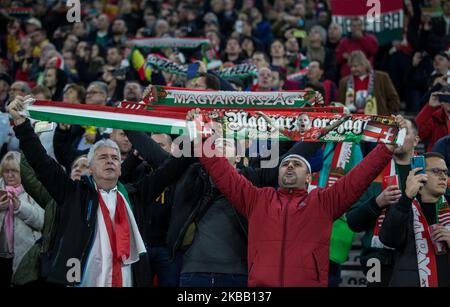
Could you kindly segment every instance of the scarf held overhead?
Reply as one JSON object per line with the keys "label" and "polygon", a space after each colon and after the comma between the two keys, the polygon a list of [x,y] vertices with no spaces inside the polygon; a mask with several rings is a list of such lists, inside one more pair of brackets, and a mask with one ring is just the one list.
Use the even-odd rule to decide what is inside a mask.
{"label": "scarf held overhead", "polygon": [[[176,63],[164,57],[157,54],[148,54],[146,62],[146,66],[149,66],[151,70],[158,70],[179,76],[187,77],[188,65],[184,65]],[[216,72],[218,76],[225,79],[236,78],[244,79],[250,77],[256,77],[258,73],[256,66],[257,65],[244,63],[229,67],[225,68],[221,70],[217,70]]]}
{"label": "scarf held overhead", "polygon": [[316,91],[255,91],[251,92],[231,91],[198,90],[154,85],[149,92],[149,96],[143,99],[145,102],[157,106],[185,106],[193,108],[202,107],[227,108],[248,109],[264,109],[297,108],[319,106],[319,103],[316,104]]}
{"label": "scarf held overhead", "polygon": [[[330,132],[326,128],[342,119],[343,114],[319,113],[322,108],[309,108],[307,112],[298,113],[287,108],[281,108],[263,109],[275,126],[267,122],[258,112],[258,108],[254,107],[246,110],[242,107],[238,110],[231,108],[218,109],[217,107],[204,113],[207,122],[198,123],[203,128],[202,134],[208,135],[209,123],[214,122],[222,124],[223,131],[236,138],[272,138],[277,129],[283,134],[278,136],[282,139],[329,142],[358,142],[363,141],[396,144],[402,144],[405,132],[403,128],[399,131],[393,117],[375,116],[356,114],[349,117]],[[155,105],[132,103],[122,103],[121,107],[114,107],[74,104],[46,101],[37,101],[27,108],[31,118],[56,122],[131,130],[136,130],[180,135],[187,133],[185,120],[186,112],[185,108],[180,109],[176,107],[164,107],[148,110]]]}

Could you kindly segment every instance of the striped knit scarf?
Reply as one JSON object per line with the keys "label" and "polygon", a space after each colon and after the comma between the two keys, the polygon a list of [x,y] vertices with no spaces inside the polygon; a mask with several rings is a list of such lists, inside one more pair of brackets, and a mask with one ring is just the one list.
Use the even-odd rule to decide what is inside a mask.
{"label": "striped knit scarf", "polygon": [[[438,287],[438,276],[436,259],[433,244],[429,230],[429,226],[423,213],[420,204],[417,199],[414,199],[412,204],[413,214],[413,225],[416,247],[419,277],[421,287]],[[436,222],[450,230],[450,208],[444,196],[441,197],[436,205]]]}
{"label": "striped knit scarf", "polygon": [[[376,99],[374,95],[374,90],[375,74],[372,69],[369,73],[368,95],[365,100],[364,114],[376,115],[378,114],[377,110],[377,106]],[[356,92],[354,86],[354,77],[350,76],[347,81],[346,99],[345,104],[348,109],[352,112],[354,112],[357,110],[356,101]]]}
{"label": "striped knit scarf", "polygon": [[[371,247],[376,248],[385,248],[390,249],[392,248],[386,246],[380,241],[379,236],[380,229],[382,225],[385,218],[386,213],[386,209],[383,209],[381,213],[377,219],[375,225],[373,232],[373,236],[371,242]],[[395,165],[395,161],[392,159],[389,164],[385,167],[382,173],[381,180],[385,176],[390,176],[397,175],[397,173]],[[382,192],[386,187],[382,186]]]}

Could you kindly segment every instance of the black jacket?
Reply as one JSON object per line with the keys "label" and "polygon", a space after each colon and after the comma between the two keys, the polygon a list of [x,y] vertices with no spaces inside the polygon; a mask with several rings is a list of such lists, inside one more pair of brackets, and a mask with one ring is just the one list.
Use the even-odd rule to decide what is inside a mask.
{"label": "black jacket", "polygon": [[420,287],[417,257],[413,223],[412,200],[403,195],[398,204],[392,205],[387,211],[385,219],[380,230],[380,239],[383,244],[390,247],[395,248],[395,263],[390,286]]}
{"label": "black jacket", "polygon": [[[167,238],[167,243],[173,257],[180,247],[189,225],[194,221],[198,222],[201,217],[204,207],[214,200],[213,189],[209,176],[199,163],[196,163],[191,165],[176,185],[176,189],[174,195],[173,205]],[[251,181],[255,185],[259,187],[272,186],[277,186],[278,182],[278,165],[283,156],[279,160],[277,166],[273,168],[257,168],[245,167],[241,170],[241,174]],[[286,155],[294,153],[299,154],[307,158],[313,155],[322,145],[321,143],[298,143],[290,149]]]}
{"label": "black jacket", "polygon": [[[72,162],[78,157],[84,154],[87,154],[89,150],[78,150],[77,148],[79,143],[84,135],[85,131],[80,125],[72,125],[69,130],[61,130],[58,124],[55,130],[53,141],[54,150],[55,156],[58,162],[65,167],[66,170],[70,170]],[[95,142],[107,136],[104,135],[100,135],[98,128]]]}
{"label": "black jacket", "polygon": [[[194,163],[187,170],[176,184],[169,187],[171,196],[169,228],[167,234],[167,243],[173,258],[179,249],[188,226],[194,221],[197,222],[205,212],[205,208],[219,198],[214,192],[214,188],[209,176],[204,170],[199,163]],[[156,168],[171,155],[165,151],[147,135],[143,132],[131,131],[125,131],[130,141],[144,159],[152,168]],[[269,186],[276,186],[278,183],[278,164],[284,156],[282,156],[274,168],[260,168],[244,167],[240,172],[256,185],[260,187]],[[304,142],[295,144],[286,154],[299,154],[308,158],[314,155],[322,145],[321,143],[308,143]],[[124,172],[122,175],[128,178],[132,176],[133,170],[139,164],[139,160],[134,157],[125,159],[126,167],[123,167]],[[237,224],[244,224],[245,220],[241,222]]]}
{"label": "black jacket", "polygon": [[[129,155],[122,164],[122,171],[121,182],[135,182],[147,174],[151,174],[158,166],[163,164],[165,160],[169,159],[171,155],[165,151],[145,133],[133,131],[126,131],[127,136],[134,149],[136,149],[144,159],[144,162],[134,155]],[[145,229],[142,234],[144,240],[147,246],[164,246],[166,243],[166,239],[170,217],[171,210],[173,202],[173,184],[165,189],[164,194],[159,197],[157,201],[152,201],[147,204],[143,213]]]}
{"label": "black jacket", "polygon": [[[28,119],[23,124],[16,126],[14,130],[20,142],[20,147],[42,183],[59,206],[55,239],[48,252],[44,257],[42,271],[49,282],[68,285],[66,274],[71,267],[67,267],[67,261],[71,258],[81,259],[81,269],[84,268],[92,245],[96,226],[98,203],[98,197],[91,177],[84,177],[79,181],[72,181],[59,164],[47,155],[44,149],[30,124]],[[138,183],[127,187],[138,227],[142,233],[142,220],[143,204],[155,199],[171,181],[179,177],[190,162],[190,159],[178,159],[172,158],[151,175],[144,178]],[[151,282],[145,259],[141,257],[140,261],[133,265],[134,286],[150,286]]]}

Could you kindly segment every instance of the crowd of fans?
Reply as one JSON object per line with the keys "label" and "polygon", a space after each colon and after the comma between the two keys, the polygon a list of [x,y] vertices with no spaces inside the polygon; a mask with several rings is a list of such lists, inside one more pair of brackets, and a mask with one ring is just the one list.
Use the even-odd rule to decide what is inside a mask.
{"label": "crowd of fans", "polygon": [[[416,286],[427,285],[450,286],[450,265],[447,255],[433,255],[436,268],[427,282],[419,272],[416,253],[417,236],[412,225],[413,208],[419,208],[426,225],[439,224],[428,236],[450,248],[450,229],[445,222],[446,190],[448,184],[450,117],[450,76],[450,0],[404,0],[404,27],[402,36],[382,47],[373,33],[366,32],[360,18],[351,18],[348,35],[333,19],[329,0],[211,0],[159,1],[103,0],[81,1],[81,22],[68,22],[66,1],[36,0],[0,0],[0,224],[0,282],[1,286],[48,285],[66,285],[66,259],[80,256],[85,272],[79,285],[196,286],[338,286],[341,280],[340,272],[343,261],[329,257],[329,247],[337,237],[330,238],[332,222],[340,218],[351,232],[363,232],[361,264],[365,274],[369,258],[380,259],[382,267],[382,280],[367,283],[371,286]],[[311,203],[321,204],[319,209],[299,218],[297,226],[285,222],[274,222],[270,217],[285,214],[281,208],[256,209],[258,202],[269,204],[275,194],[264,187],[278,188],[279,207],[289,206],[287,189],[306,189],[312,184],[312,175],[330,171],[332,158],[337,149],[320,143],[280,142],[280,167],[261,171],[261,158],[231,157],[228,161],[203,159],[199,162],[171,157],[173,136],[87,126],[24,120],[9,104],[18,108],[25,96],[74,104],[117,106],[121,101],[140,102],[148,84],[231,91],[315,90],[321,94],[325,106],[343,106],[351,113],[389,116],[403,114],[397,122],[408,129],[404,145],[396,149],[369,143],[355,145],[354,171],[326,192],[295,193],[295,201],[306,206]],[[144,205],[133,208],[134,218],[129,217],[132,246],[139,252],[141,242],[148,253],[130,267],[122,265],[119,281],[113,277],[111,282],[102,270],[102,260],[112,257],[113,275],[117,274],[114,250],[97,259],[87,249],[102,249],[101,232],[94,227],[104,216],[90,213],[93,200],[95,211],[112,188],[125,195],[117,181],[120,175],[120,183],[128,184],[125,200]],[[206,38],[210,41],[208,48],[138,48],[141,54],[156,53],[178,64],[200,63],[194,76],[182,76],[152,67],[150,77],[143,76],[135,64],[133,38]],[[112,159],[111,173],[116,174],[114,186],[101,185],[100,171],[94,168],[98,151]],[[216,72],[221,69],[247,63],[256,65],[257,72],[254,76],[223,78]],[[399,184],[384,190],[376,179],[392,157],[391,165],[399,177]],[[425,152],[426,172],[418,175],[410,166],[410,157]],[[301,183],[289,184],[289,169],[300,168]],[[89,188],[84,175],[93,175],[95,189]],[[286,216],[300,214],[298,207],[286,210]],[[297,240],[302,240],[302,249],[288,247]],[[385,216],[381,229],[377,229],[380,215]],[[375,237],[381,240],[381,245],[372,244]],[[361,167],[367,167],[366,176],[362,176]],[[31,137],[38,134],[41,145]],[[359,184],[349,188],[350,179]],[[240,177],[232,170],[239,169]]]}

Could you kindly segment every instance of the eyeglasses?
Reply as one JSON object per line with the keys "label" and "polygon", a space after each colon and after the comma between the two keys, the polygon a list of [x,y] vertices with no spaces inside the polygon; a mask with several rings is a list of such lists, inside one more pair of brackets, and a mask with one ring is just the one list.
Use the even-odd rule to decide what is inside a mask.
{"label": "eyeglasses", "polygon": [[449,176],[449,172],[448,169],[432,168],[430,169],[429,169],[424,170],[432,173],[437,176],[442,176],[447,177]]}

